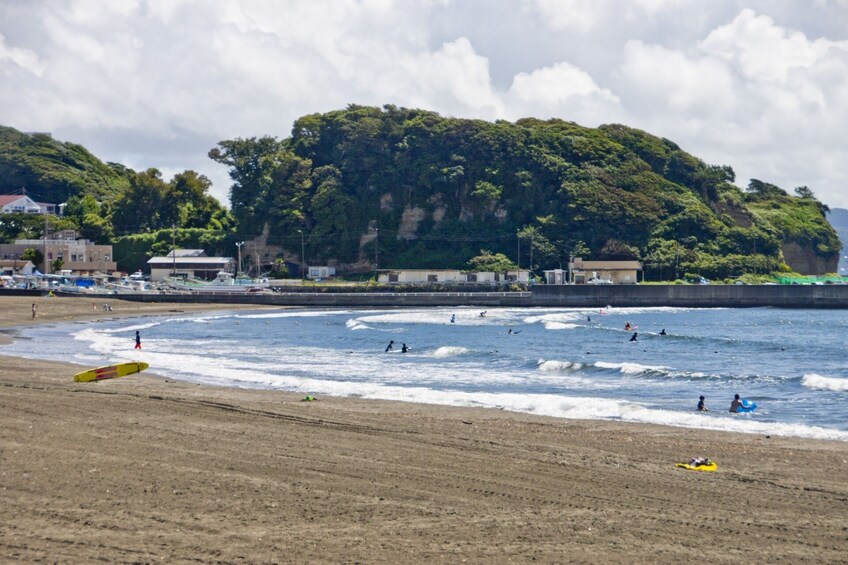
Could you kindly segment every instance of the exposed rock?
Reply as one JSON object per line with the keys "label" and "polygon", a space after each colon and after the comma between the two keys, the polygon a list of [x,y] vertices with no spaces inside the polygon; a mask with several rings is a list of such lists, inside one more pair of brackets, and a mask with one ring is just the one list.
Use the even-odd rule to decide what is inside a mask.
{"label": "exposed rock", "polygon": [[788,266],[798,273],[810,275],[821,275],[836,272],[839,258],[839,254],[835,254],[829,257],[823,257],[818,255],[811,249],[803,247],[794,242],[786,242],[782,246],[784,261]]}

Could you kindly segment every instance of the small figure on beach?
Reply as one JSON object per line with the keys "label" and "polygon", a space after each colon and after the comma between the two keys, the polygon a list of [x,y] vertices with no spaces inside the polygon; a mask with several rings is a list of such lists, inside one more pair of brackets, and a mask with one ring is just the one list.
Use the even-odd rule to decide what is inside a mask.
{"label": "small figure on beach", "polygon": [[136,329],[135,336],[135,349],[142,349],[141,344],[140,332]]}
{"label": "small figure on beach", "polygon": [[638,333],[636,332],[634,332],[629,341],[631,342],[635,342],[637,341]]}
{"label": "small figure on beach", "polygon": [[33,303],[32,306],[32,319],[35,319],[37,314],[37,304]]}
{"label": "small figure on beach", "polygon": [[702,394],[699,398],[699,402],[697,404],[697,410],[706,412],[709,410],[708,409],[705,405],[705,398]]}
{"label": "small figure on beach", "polygon": [[664,336],[668,335],[667,334],[665,328],[663,328],[659,333],[659,335]]}
{"label": "small figure on beach", "polygon": [[385,347],[385,352],[388,352],[393,351],[393,345],[394,341],[392,340],[390,340],[390,341],[386,348]]}
{"label": "small figure on beach", "polygon": [[401,352],[404,353],[408,352],[409,348],[408,347],[404,342],[402,346]]}
{"label": "small figure on beach", "polygon": [[707,458],[699,457],[696,456],[689,460],[689,465],[693,467],[704,466],[712,464],[711,460]]}

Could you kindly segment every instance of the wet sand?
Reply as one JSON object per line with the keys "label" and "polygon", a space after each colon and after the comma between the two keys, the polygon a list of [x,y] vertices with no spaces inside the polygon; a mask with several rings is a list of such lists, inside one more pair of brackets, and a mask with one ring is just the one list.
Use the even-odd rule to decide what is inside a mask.
{"label": "wet sand", "polygon": [[[498,411],[340,398],[303,402],[301,394],[200,386],[143,374],[94,383],[71,382],[80,366],[0,356],[0,562],[74,562],[447,563],[680,562],[836,563],[848,560],[848,443],[725,433],[656,426],[546,418]],[[113,312],[93,311],[90,298],[0,298],[6,327],[30,323],[32,301],[39,304],[37,323],[165,313],[212,309],[207,305],[147,305],[110,300]],[[716,473],[697,473],[674,468],[675,461],[706,455],[719,463]]]}

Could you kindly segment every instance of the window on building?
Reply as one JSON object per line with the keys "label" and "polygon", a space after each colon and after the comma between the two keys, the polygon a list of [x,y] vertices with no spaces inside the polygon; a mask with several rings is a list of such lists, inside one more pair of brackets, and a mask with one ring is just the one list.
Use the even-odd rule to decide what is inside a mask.
{"label": "window on building", "polygon": [[397,274],[389,274],[388,277],[388,281],[391,282],[398,282],[399,278]]}

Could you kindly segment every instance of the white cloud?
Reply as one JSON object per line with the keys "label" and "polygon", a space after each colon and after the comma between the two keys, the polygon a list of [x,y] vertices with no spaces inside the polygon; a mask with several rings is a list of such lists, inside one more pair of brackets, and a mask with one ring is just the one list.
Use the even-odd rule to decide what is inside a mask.
{"label": "white cloud", "polygon": [[768,16],[758,15],[749,9],[745,9],[730,23],[714,30],[699,45],[704,52],[721,58],[729,62],[745,77],[752,80],[786,82],[791,71],[795,69],[805,69],[832,55],[834,51],[848,52],[848,41],[834,42],[826,39],[808,40],[803,33],[786,29],[779,26]]}
{"label": "white cloud", "polygon": [[341,108],[350,103],[420,107],[459,117],[485,118],[557,117],[591,126],[613,122],[625,123],[668,138],[711,163],[733,165],[742,185],[752,176],[790,188],[805,183],[830,204],[848,206],[848,162],[842,137],[848,125],[848,38],[837,22],[846,20],[846,3],[822,0],[812,5],[773,4],[765,0],[713,0],[708,11],[692,0],[515,0],[511,3],[392,0],[292,0],[282,4],[260,0],[47,0],[0,5],[0,123],[24,130],[53,131],[58,138],[84,143],[100,157],[140,168],[156,166],[168,171],[193,168],[215,180],[214,194],[224,200],[229,185],[223,169],[206,158],[206,152],[221,139],[259,135],[287,136],[297,116]]}
{"label": "white cloud", "polygon": [[5,37],[0,32],[0,70],[5,66],[4,60],[10,62],[18,67],[27,71],[37,76],[41,76],[44,71],[44,66],[36,53],[28,49],[17,48],[13,47],[7,47],[5,43]]}

